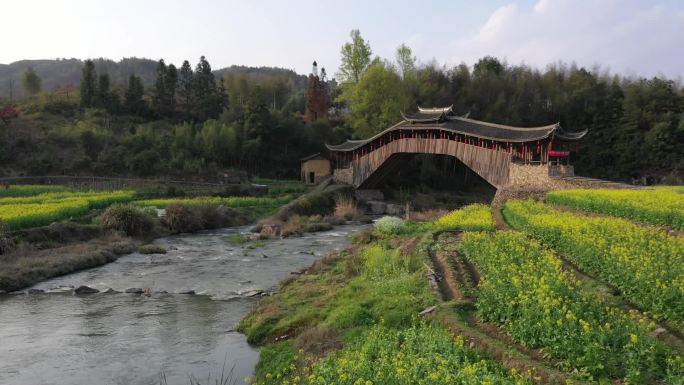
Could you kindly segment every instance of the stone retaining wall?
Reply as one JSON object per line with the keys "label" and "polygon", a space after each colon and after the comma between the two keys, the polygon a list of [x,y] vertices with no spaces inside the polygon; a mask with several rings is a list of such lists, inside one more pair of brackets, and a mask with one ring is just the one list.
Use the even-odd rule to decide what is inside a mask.
{"label": "stone retaining wall", "polygon": [[354,168],[350,167],[349,168],[341,169],[335,169],[333,173],[333,179],[335,183],[338,183],[353,184],[353,169]]}

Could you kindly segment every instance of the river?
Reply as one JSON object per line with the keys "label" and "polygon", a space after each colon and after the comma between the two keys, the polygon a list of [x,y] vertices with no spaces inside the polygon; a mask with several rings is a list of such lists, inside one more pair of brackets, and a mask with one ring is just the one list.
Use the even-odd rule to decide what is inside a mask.
{"label": "river", "polygon": [[[331,251],[341,249],[349,245],[349,235],[363,226],[347,225],[325,232],[249,245],[234,245],[224,239],[227,235],[247,231],[246,226],[164,238],[154,241],[169,250],[167,254],[145,255],[135,253],[103,266],[42,282],[33,287],[47,291],[42,294],[24,294],[0,295],[0,385],[40,385],[160,384],[163,375],[169,385],[187,384],[192,375],[207,385],[232,370],[232,377],[240,385],[251,374],[258,359],[258,351],[247,343],[245,336],[232,330],[235,325],[256,303],[258,297],[247,297],[251,290],[274,290],[280,281]],[[122,292],[129,288],[150,288],[154,294],[148,296],[122,293],[102,293],[78,296],[54,288],[86,285],[102,290],[110,288]],[[192,289],[196,294],[178,294]]]}

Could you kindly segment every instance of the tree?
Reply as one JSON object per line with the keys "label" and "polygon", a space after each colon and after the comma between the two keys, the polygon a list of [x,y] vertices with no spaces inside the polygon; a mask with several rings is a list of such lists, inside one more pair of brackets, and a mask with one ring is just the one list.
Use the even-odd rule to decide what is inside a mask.
{"label": "tree", "polygon": [[96,73],[94,64],[92,60],[86,60],[86,61],[82,70],[82,77],[80,85],[80,93],[81,105],[86,108],[93,107],[95,97],[96,87]]}
{"label": "tree", "polygon": [[356,137],[363,138],[369,137],[376,133],[380,132],[400,120],[400,112],[405,104],[406,95],[403,91],[400,77],[393,68],[381,62],[378,62],[369,67],[354,87],[343,87],[341,99],[347,103],[351,111],[350,122]]}
{"label": "tree", "polygon": [[180,108],[186,116],[189,116],[190,114],[191,107],[193,103],[193,71],[191,67],[189,62],[185,60],[182,65],[180,71],[178,81],[178,89]]}
{"label": "tree", "polygon": [[35,95],[41,91],[41,79],[35,72],[32,67],[28,67],[28,68],[24,73],[22,79],[22,83],[24,88],[28,94],[32,96]]}
{"label": "tree", "polygon": [[144,88],[141,77],[130,75],[128,85],[124,95],[124,110],[128,113],[134,115],[143,116],[147,115],[148,108],[147,103],[143,98],[144,94]]}
{"label": "tree", "polygon": [[339,71],[338,76],[342,82],[358,82],[361,76],[371,63],[371,58],[372,52],[369,43],[363,40],[359,30],[355,29],[350,32],[351,41],[344,44],[341,49],[342,62]]}
{"label": "tree", "polygon": [[412,55],[412,49],[403,43],[397,48],[395,56],[398,71],[400,76],[404,79],[411,77],[415,74],[416,68],[416,57]]}
{"label": "tree", "polygon": [[165,83],[164,87],[165,89],[164,111],[167,117],[171,117],[175,114],[176,108],[176,91],[178,83],[178,72],[176,68],[173,64],[169,64],[166,70]]}
{"label": "tree", "polygon": [[222,87],[217,87],[216,79],[212,71],[211,66],[204,56],[201,57],[195,69],[192,79],[192,101],[190,110],[190,114],[195,120],[202,121],[218,117],[222,111],[226,104],[226,96]]}
{"label": "tree", "polygon": [[158,60],[157,75],[152,94],[152,107],[155,113],[160,117],[166,117],[168,112],[166,104],[168,101],[167,88],[166,90],[167,82],[166,78],[167,70],[166,64],[163,59]]}
{"label": "tree", "polygon": [[99,75],[93,103],[93,106],[104,109],[111,113],[116,111],[119,106],[120,102],[116,93],[111,90],[111,83],[110,79],[109,74],[106,73]]}

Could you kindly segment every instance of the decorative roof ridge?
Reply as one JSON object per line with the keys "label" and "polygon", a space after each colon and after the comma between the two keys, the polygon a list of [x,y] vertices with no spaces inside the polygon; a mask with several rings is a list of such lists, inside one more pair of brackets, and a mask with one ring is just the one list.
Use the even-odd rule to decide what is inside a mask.
{"label": "decorative roof ridge", "polygon": [[300,162],[302,162],[313,159],[320,156],[320,157],[328,159],[319,152],[316,153],[312,154],[303,158],[300,158]]}
{"label": "decorative roof ridge", "polygon": [[[424,117],[418,117],[410,115],[405,114],[403,111],[400,111],[400,115],[402,116],[403,120],[412,123],[438,122],[443,120],[445,116],[444,112],[439,115]],[[418,112],[421,113],[423,112]]]}
{"label": "decorative roof ridge", "polygon": [[501,124],[495,123],[486,122],[469,118],[456,116],[449,116],[446,120],[458,120],[471,123],[510,130],[517,131],[531,131],[543,129],[554,129],[560,126],[559,122],[543,126],[529,127],[520,127]]}
{"label": "decorative roof ridge", "polygon": [[429,113],[434,112],[441,112],[446,114],[451,113],[453,113],[453,104],[447,107],[432,107],[426,108],[419,106],[417,106],[419,112],[425,112]]}

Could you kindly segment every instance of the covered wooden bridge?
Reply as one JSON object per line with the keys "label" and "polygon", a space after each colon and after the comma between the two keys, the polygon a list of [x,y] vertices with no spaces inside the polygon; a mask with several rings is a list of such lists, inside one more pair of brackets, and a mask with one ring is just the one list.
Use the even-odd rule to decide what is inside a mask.
{"label": "covered wooden bridge", "polygon": [[512,165],[546,165],[550,163],[569,165],[571,154],[579,149],[577,143],[588,131],[567,132],[557,123],[539,127],[522,128],[479,121],[455,115],[451,107],[441,108],[419,108],[415,114],[408,115],[402,114],[403,120],[395,125],[368,139],[362,140],[350,140],[338,145],[328,145],[334,168],[334,177],[337,182],[349,183],[358,188],[372,188],[386,175],[401,166],[403,157],[409,154],[432,154],[453,156],[496,188],[506,187],[510,182]]}

